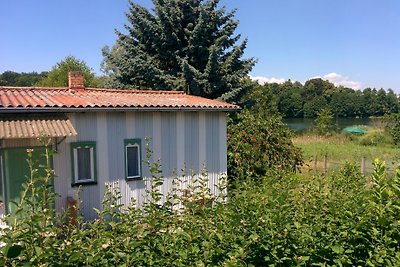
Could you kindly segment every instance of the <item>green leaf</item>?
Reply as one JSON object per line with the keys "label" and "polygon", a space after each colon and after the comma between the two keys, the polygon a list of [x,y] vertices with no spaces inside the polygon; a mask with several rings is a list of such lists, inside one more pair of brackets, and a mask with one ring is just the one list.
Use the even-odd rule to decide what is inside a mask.
{"label": "green leaf", "polygon": [[16,245],[9,246],[7,245],[4,250],[4,254],[5,254],[7,258],[15,258],[19,256],[23,250],[23,247],[21,245],[15,244]]}
{"label": "green leaf", "polygon": [[342,247],[338,245],[333,245],[335,246],[331,246],[331,248],[335,253],[339,254],[343,253],[344,250],[343,247]]}
{"label": "green leaf", "polygon": [[35,246],[35,251],[37,256],[40,256],[41,255],[43,251],[42,248]]}
{"label": "green leaf", "polygon": [[99,209],[93,207],[93,210],[99,215],[101,212]]}

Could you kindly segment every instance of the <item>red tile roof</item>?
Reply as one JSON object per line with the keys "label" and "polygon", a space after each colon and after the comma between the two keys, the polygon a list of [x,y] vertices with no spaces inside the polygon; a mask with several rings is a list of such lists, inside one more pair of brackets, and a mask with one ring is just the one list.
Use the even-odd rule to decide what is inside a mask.
{"label": "red tile roof", "polygon": [[205,110],[228,111],[239,110],[238,106],[215,100],[189,95],[176,91],[125,90],[103,89],[88,88],[79,90],[65,88],[23,87],[8,87],[0,86],[0,111],[13,111],[20,110],[24,111],[33,110],[52,111],[105,110],[147,110],[151,111],[160,110]]}

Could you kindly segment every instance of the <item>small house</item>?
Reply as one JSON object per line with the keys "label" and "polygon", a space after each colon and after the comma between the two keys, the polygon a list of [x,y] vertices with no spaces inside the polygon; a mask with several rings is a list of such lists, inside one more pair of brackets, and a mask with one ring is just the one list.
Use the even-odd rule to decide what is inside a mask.
{"label": "small house", "polygon": [[215,186],[221,177],[226,175],[227,169],[226,118],[227,112],[237,110],[238,106],[218,101],[190,95],[177,91],[123,90],[84,88],[83,77],[80,73],[72,72],[69,76],[69,86],[65,88],[19,87],[0,86],[0,216],[13,211],[13,201],[18,201],[23,184],[29,174],[27,163],[27,149],[32,149],[34,158],[42,160],[43,146],[39,139],[45,137],[57,152],[50,160],[56,175],[54,189],[60,196],[56,203],[56,208],[59,212],[66,208],[66,198],[75,196],[76,188],[80,187],[80,211],[86,220],[94,219],[96,214],[93,208],[100,208],[106,184],[110,182],[117,182],[122,194],[122,202],[128,206],[133,198],[140,204],[144,201],[145,178],[149,176],[149,170],[144,164],[146,137],[150,138],[149,144],[153,154],[153,159],[160,159],[164,179],[163,192],[168,192],[174,173],[185,167],[199,174],[205,163],[209,176],[210,191],[217,194]]}

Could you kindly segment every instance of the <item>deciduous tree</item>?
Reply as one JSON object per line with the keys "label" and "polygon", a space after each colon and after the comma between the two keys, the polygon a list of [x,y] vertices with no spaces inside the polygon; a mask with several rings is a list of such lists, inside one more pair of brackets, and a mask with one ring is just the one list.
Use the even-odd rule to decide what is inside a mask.
{"label": "deciduous tree", "polygon": [[68,56],[63,60],[57,63],[53,66],[51,71],[47,75],[47,76],[40,80],[36,85],[39,86],[44,86],[48,87],[50,86],[63,87],[68,86],[68,73],[71,71],[78,71],[82,73],[84,77],[84,83],[86,87],[101,87],[101,83],[99,79],[95,75],[92,69],[82,60],[80,60],[72,56]]}
{"label": "deciduous tree", "polygon": [[329,108],[325,108],[318,112],[317,117],[315,120],[316,127],[316,131],[321,135],[326,135],[332,133],[334,130],[334,117],[330,109]]}

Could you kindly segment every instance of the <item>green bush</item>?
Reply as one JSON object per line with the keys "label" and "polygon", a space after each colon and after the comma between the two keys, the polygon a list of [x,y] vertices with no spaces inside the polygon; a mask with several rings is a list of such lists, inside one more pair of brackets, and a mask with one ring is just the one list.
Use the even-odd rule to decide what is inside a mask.
{"label": "green bush", "polygon": [[358,140],[361,145],[368,146],[374,146],[387,144],[391,144],[393,143],[393,139],[388,134],[383,131],[377,130],[371,130],[373,131],[369,131],[368,133],[358,137]]}
{"label": "green bush", "polygon": [[384,116],[384,120],[386,124],[386,130],[388,131],[392,138],[395,145],[396,143],[396,145],[400,144],[400,113],[394,113],[392,114],[387,114]]}
{"label": "green bush", "polygon": [[297,171],[303,163],[303,158],[300,149],[294,146],[291,139],[293,133],[284,126],[281,118],[277,116],[266,117],[252,113],[247,110],[244,110],[238,114],[236,120],[229,121],[228,130],[228,135],[227,139],[228,147],[228,176],[231,180],[242,179],[247,179],[256,177],[261,178],[271,171]]}
{"label": "green bush", "polygon": [[[376,161],[374,174],[370,177],[362,176],[354,165],[348,164],[341,170],[330,177],[303,177],[298,174],[286,174],[284,178],[271,175],[259,181],[252,179],[237,182],[235,189],[230,191],[229,195],[211,196],[206,186],[208,179],[205,173],[197,178],[197,182],[185,190],[181,190],[180,182],[184,182],[184,178],[176,179],[175,186],[166,198],[167,202],[161,206],[159,186],[163,181],[158,162],[149,164],[154,176],[147,181],[151,184],[146,194],[148,200],[142,208],[120,206],[120,192],[108,186],[98,220],[85,222],[80,219],[77,226],[65,224],[61,217],[48,217],[47,209],[42,202],[23,200],[28,207],[39,207],[38,209],[22,208],[15,222],[2,238],[7,245],[1,251],[0,265],[11,266],[207,266],[400,266],[400,169],[392,178],[387,174],[384,163]],[[45,192],[47,187],[39,186],[36,193]]]}
{"label": "green bush", "polygon": [[332,134],[335,130],[334,118],[333,114],[331,110],[327,108],[324,108],[317,113],[317,117],[314,122],[315,122],[315,128],[316,132],[320,135],[325,135]]}

